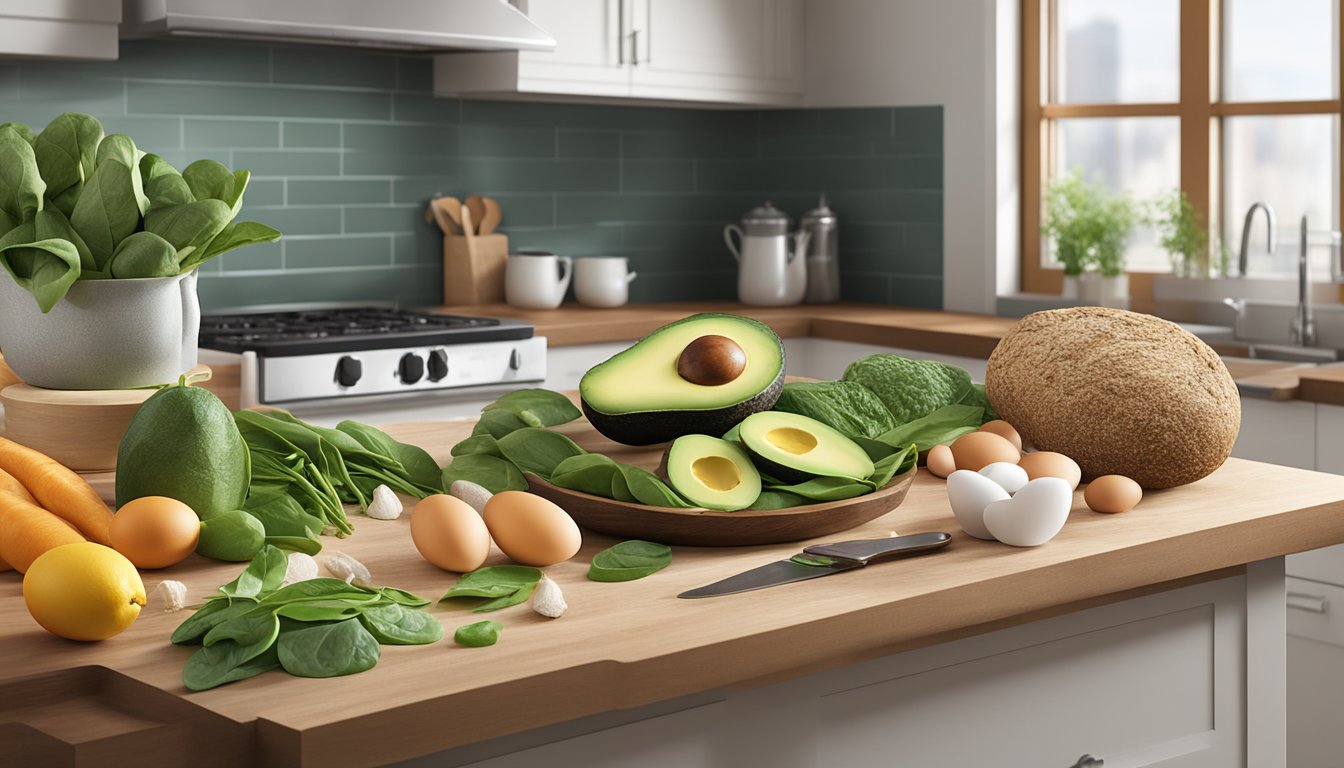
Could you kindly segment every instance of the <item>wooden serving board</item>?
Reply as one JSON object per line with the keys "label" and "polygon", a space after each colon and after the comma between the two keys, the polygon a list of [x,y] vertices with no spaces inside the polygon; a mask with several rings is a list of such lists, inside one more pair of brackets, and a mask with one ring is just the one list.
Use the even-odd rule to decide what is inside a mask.
{"label": "wooden serving board", "polygon": [[[525,475],[531,491],[560,505],[584,528],[613,536],[644,539],[668,544],[702,546],[737,546],[770,544],[801,540],[848,530],[890,512],[901,504],[916,474],[913,469],[897,476],[880,490],[855,498],[776,510],[741,510],[733,512],[663,507],[624,502],[555,486],[532,474]],[[588,452],[604,454],[614,460],[654,471],[660,466],[665,446],[625,446],[605,438],[584,417],[572,423],[551,428],[568,436]]]}

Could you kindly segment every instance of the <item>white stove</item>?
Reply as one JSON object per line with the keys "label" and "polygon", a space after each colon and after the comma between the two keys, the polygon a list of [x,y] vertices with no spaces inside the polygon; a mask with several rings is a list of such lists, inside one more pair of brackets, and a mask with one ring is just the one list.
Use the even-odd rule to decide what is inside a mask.
{"label": "white stove", "polygon": [[346,407],[407,402],[444,402],[466,398],[487,399],[495,393],[543,381],[546,377],[546,341],[528,323],[507,319],[458,316],[371,306],[346,306],[272,311],[242,311],[202,316],[199,340],[203,362],[238,362],[241,373],[240,389],[242,407],[263,404],[284,407]]}

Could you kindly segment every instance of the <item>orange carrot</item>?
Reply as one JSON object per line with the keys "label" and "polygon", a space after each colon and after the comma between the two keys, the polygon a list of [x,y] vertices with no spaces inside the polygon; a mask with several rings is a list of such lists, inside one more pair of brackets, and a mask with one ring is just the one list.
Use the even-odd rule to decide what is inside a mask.
{"label": "orange carrot", "polygon": [[[4,438],[0,438],[0,467],[19,481],[45,510],[70,522],[89,540],[110,546],[109,530],[112,512],[93,488],[79,475],[42,453]],[[0,555],[16,567],[20,565],[0,550]],[[9,501],[1,496],[0,501]]]}
{"label": "orange carrot", "polygon": [[[36,501],[22,484],[10,474],[0,470],[0,492],[12,494],[36,506]],[[12,570],[12,566],[6,562],[0,556],[0,572]]]}
{"label": "orange carrot", "polygon": [[12,494],[0,492],[0,556],[20,572],[25,572],[36,558],[48,550],[69,543],[83,542],[85,538],[55,515]]}

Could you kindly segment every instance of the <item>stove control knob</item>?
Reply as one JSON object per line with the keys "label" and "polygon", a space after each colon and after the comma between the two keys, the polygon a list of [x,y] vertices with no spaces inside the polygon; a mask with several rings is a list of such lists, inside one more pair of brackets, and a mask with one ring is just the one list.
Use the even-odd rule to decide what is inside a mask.
{"label": "stove control knob", "polygon": [[446,351],[442,349],[435,349],[430,352],[428,360],[428,379],[432,382],[437,382],[445,378],[448,373],[448,357]]}
{"label": "stove control knob", "polygon": [[413,384],[419,381],[424,375],[424,359],[415,353],[406,353],[400,360],[398,367],[398,374],[401,381],[405,384]]}
{"label": "stove control knob", "polygon": [[516,371],[520,369],[522,365],[522,359],[520,351],[516,348],[511,351],[509,362],[509,369]]}
{"label": "stove control knob", "polygon": [[359,381],[362,375],[362,364],[359,359],[349,356],[343,356],[338,360],[335,372],[335,380],[341,387],[352,387]]}

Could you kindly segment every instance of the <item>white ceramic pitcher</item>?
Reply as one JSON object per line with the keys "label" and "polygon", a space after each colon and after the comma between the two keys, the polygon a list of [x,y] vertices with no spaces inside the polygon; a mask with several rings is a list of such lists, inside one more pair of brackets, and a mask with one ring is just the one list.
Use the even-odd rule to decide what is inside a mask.
{"label": "white ceramic pitcher", "polygon": [[[741,225],[729,224],[724,229],[725,244],[739,263],[738,296],[743,304],[762,306],[783,306],[799,304],[803,300],[806,290],[806,252],[809,236],[807,232],[788,233],[788,220],[786,215],[768,202],[762,206],[752,209],[742,218]],[[734,243],[734,233],[741,245]],[[792,236],[793,248],[788,246]]]}
{"label": "white ceramic pitcher", "polygon": [[572,258],[545,252],[533,251],[511,254],[506,258],[505,273],[505,290],[507,303],[516,307],[534,309],[554,309],[562,303],[570,282],[572,270]]}

